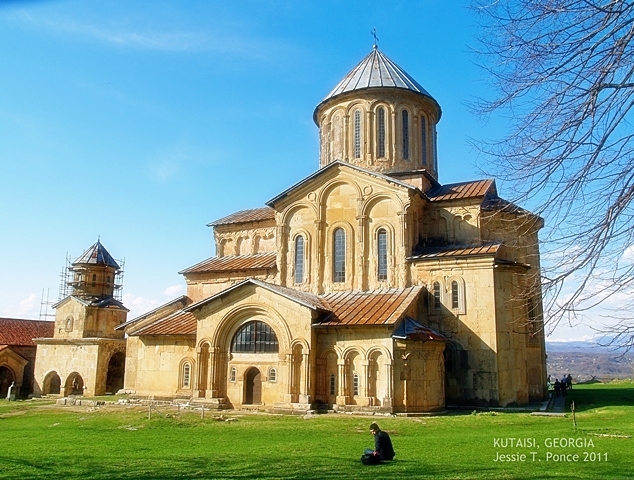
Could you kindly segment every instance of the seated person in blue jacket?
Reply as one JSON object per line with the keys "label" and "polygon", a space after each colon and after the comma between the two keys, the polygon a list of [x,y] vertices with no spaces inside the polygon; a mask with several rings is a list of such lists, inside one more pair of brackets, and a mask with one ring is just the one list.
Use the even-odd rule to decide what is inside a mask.
{"label": "seated person in blue jacket", "polygon": [[377,464],[382,461],[393,460],[395,454],[390,437],[386,432],[382,431],[376,423],[372,423],[370,426],[370,431],[374,437],[375,445],[374,450],[370,449],[366,449],[361,460],[365,464]]}

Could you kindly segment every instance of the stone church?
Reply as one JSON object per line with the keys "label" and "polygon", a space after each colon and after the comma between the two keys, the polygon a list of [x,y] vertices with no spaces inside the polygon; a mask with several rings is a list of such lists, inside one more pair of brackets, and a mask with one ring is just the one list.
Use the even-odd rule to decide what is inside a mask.
{"label": "stone church", "polygon": [[[301,411],[320,405],[340,411],[357,410],[403,413],[441,410],[448,404],[516,405],[545,398],[546,365],[539,269],[538,233],[543,219],[498,197],[494,179],[443,185],[439,183],[436,126],[441,117],[441,106],[422,86],[376,47],[318,104],[312,116],[320,132],[319,169],[267,202],[264,207],[237,212],[208,224],[214,231],[216,255],[181,271],[187,285],[187,294],[125,323],[125,308],[110,297],[73,295],[59,303],[54,339],[37,341],[48,352],[63,345],[95,350],[98,361],[89,383],[95,394],[106,390],[110,359],[125,351],[124,391],[134,395],[192,399],[220,408],[258,408]],[[108,261],[98,273],[79,263],[75,267],[109,288],[115,266]],[[45,385],[54,368],[39,361],[36,380]],[[102,307],[99,301],[107,303],[105,316],[79,312]],[[72,373],[70,367],[59,367],[62,380]]]}

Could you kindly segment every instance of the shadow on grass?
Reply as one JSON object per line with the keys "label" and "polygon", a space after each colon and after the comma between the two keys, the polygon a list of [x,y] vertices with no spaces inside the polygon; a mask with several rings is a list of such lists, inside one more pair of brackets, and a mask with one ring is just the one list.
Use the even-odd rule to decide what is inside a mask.
{"label": "shadow on grass", "polygon": [[575,385],[566,397],[566,410],[570,411],[572,401],[574,401],[576,411],[581,412],[603,407],[630,406],[634,405],[634,383],[630,382],[620,382],[616,383],[605,384],[599,383]]}

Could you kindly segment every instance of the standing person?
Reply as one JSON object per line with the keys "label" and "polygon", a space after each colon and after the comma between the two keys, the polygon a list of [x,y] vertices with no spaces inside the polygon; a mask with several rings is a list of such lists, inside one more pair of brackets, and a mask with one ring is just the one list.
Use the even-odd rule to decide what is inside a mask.
{"label": "standing person", "polygon": [[570,391],[572,388],[572,378],[571,374],[568,374],[566,378],[567,387]]}
{"label": "standing person", "polygon": [[395,454],[390,437],[386,432],[382,431],[376,423],[372,423],[370,426],[370,431],[374,437],[375,445],[374,450],[366,449],[363,456],[361,458],[362,463],[370,465],[378,464],[382,461],[386,461],[393,460]]}

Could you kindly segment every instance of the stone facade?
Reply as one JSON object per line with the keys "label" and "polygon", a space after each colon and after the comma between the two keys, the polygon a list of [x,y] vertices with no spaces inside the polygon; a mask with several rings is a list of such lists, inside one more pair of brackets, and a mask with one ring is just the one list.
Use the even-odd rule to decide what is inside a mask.
{"label": "stone facade", "polygon": [[437,179],[436,126],[441,116],[440,105],[414,80],[375,48],[317,107],[314,116],[321,138],[320,169],[270,201],[262,208],[238,212],[211,223],[216,244],[216,255],[180,272],[187,282],[187,295],[115,328],[127,334],[125,390],[132,394],[192,398],[222,407],[305,409],[321,404],[339,410],[414,412],[442,410],[446,404],[522,405],[545,397],[545,361],[538,239],[543,220],[499,197],[493,179],[441,186]]}

